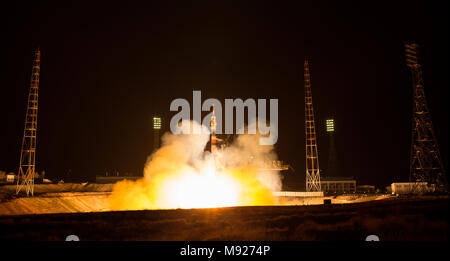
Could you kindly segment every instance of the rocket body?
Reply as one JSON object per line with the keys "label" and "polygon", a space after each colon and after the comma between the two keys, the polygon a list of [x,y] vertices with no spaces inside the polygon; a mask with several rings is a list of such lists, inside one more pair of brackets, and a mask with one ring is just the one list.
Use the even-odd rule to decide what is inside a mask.
{"label": "rocket body", "polygon": [[210,139],[211,143],[211,153],[214,153],[217,149],[216,129],[216,119],[214,111],[214,107],[213,105],[213,110],[210,123],[211,131],[211,135]]}

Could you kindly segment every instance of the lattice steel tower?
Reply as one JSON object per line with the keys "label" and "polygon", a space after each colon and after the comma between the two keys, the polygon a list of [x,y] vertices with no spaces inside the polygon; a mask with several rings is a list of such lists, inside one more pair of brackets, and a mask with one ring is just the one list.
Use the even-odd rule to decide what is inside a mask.
{"label": "lattice steel tower", "polygon": [[446,190],[447,184],[438,146],[434,132],[430,113],[428,108],[423,85],[422,72],[421,66],[418,60],[418,44],[412,43],[405,45],[406,64],[411,69],[413,88],[413,106],[412,129],[412,139],[410,165],[410,181],[418,183],[421,182],[426,182],[430,185],[434,184],[438,190]]}
{"label": "lattice steel tower", "polygon": [[27,196],[31,194],[32,197],[34,193],[35,158],[36,156],[36,138],[37,126],[38,104],[38,92],[40,68],[40,51],[38,48],[34,53],[34,59],[32,68],[32,72],[26,113],[24,131],[20,159],[16,191],[17,195],[23,187],[26,192]]}
{"label": "lattice steel tower", "polygon": [[317,191],[321,191],[320,176],[319,162],[318,153],[316,132],[315,127],[313,106],[311,88],[311,83],[309,67],[308,60],[305,59],[304,66],[304,75],[305,97],[305,126],[306,148],[306,191],[310,191],[314,192]]}

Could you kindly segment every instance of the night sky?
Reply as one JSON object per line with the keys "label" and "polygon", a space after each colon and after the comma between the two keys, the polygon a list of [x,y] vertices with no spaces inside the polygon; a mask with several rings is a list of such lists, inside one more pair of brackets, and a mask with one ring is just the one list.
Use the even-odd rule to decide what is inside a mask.
{"label": "night sky", "polygon": [[407,181],[409,177],[410,136],[412,107],[412,90],[410,73],[405,65],[403,43],[409,39],[420,43],[426,93],[445,169],[448,165],[448,106],[447,102],[448,76],[448,9],[443,1],[375,1],[372,5],[337,1],[316,3],[312,1],[292,4],[297,1],[280,3],[257,1],[243,3],[224,1],[186,1],[159,3],[124,1],[95,3],[78,1],[15,2],[2,8],[2,75],[0,82],[0,170],[17,172],[32,62],[32,51],[39,46],[41,50],[41,73],[39,101],[37,171],[45,170],[48,178],[61,178],[71,168],[73,180],[91,180],[98,174],[114,170],[141,175],[147,156],[153,151],[152,116],[156,114],[163,116],[163,128],[168,132],[170,119],[175,113],[169,111],[170,102],[178,97],[192,101],[192,90],[202,90],[202,100],[215,97],[223,102],[227,98],[279,99],[279,137],[276,148],[279,158],[292,165],[295,171],[287,173],[284,181],[290,187],[304,189],[305,167],[303,64],[305,58],[310,59],[313,98],[318,134],[320,163],[325,171],[328,155],[328,138],[325,131],[325,119],[334,116],[336,123],[336,149],[342,176],[354,176],[359,184],[385,186],[395,181]]}

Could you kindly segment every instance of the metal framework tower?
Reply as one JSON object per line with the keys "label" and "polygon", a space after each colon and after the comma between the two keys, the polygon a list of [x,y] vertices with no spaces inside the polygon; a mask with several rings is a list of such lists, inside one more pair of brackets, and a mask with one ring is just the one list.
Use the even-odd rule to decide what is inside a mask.
{"label": "metal framework tower", "polygon": [[321,191],[320,176],[319,162],[318,153],[316,132],[315,127],[313,106],[311,88],[311,81],[310,76],[309,65],[308,60],[305,59],[304,66],[304,75],[305,97],[305,123],[306,145],[306,191],[310,192],[316,192]]}
{"label": "metal framework tower", "polygon": [[26,113],[24,130],[19,167],[16,190],[16,194],[20,194],[19,193],[23,187],[25,189],[27,196],[31,194],[32,197],[34,193],[35,158],[36,156],[36,140],[37,126],[38,104],[38,92],[40,68],[40,51],[38,48],[34,53],[34,59],[32,68],[32,72]]}
{"label": "metal framework tower", "polygon": [[430,186],[434,185],[437,190],[447,190],[447,183],[435,135],[432,124],[431,116],[428,108],[423,85],[422,72],[421,66],[418,60],[418,44],[412,43],[405,45],[406,64],[411,69],[413,86],[413,106],[412,129],[412,139],[410,165],[410,182],[415,182],[416,184],[420,182],[426,182]]}

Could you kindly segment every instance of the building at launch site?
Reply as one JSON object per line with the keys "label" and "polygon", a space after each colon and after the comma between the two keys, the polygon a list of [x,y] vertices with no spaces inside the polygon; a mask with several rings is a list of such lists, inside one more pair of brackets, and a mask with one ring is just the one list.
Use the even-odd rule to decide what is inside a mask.
{"label": "building at launch site", "polygon": [[400,182],[396,183],[392,183],[391,186],[391,190],[392,194],[404,195],[407,194],[419,194],[434,193],[436,189],[436,188],[435,184],[428,185],[427,182]]}
{"label": "building at launch site", "polygon": [[321,179],[321,187],[324,194],[338,194],[355,193],[357,188],[356,181],[353,177],[338,177],[322,176]]}

